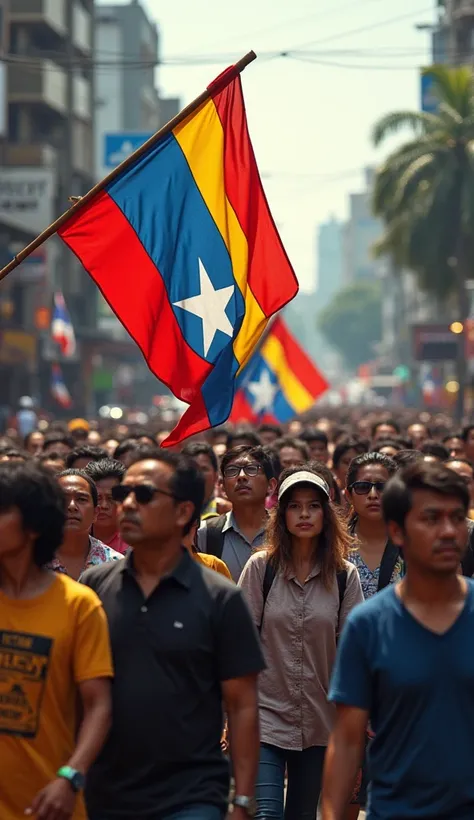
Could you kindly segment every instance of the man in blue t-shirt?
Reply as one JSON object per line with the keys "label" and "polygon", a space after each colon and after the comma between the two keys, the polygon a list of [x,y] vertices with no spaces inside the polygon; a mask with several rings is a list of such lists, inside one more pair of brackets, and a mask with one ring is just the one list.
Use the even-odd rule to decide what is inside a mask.
{"label": "man in blue t-shirt", "polygon": [[465,481],[444,465],[420,462],[391,478],[381,500],[390,538],[402,549],[406,563],[406,576],[399,584],[380,593],[352,611],[343,630],[329,696],[337,707],[337,718],[327,751],[323,795],[322,820],[343,820],[363,753],[368,720],[375,734],[369,753],[370,785],[367,820],[474,820],[474,583],[457,574],[467,540],[466,518],[470,496]]}

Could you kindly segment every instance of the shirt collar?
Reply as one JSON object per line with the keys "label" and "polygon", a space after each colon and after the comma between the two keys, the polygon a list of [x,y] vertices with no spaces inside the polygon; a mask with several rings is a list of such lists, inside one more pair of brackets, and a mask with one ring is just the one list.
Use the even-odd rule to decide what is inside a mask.
{"label": "shirt collar", "polygon": [[[163,577],[162,581],[174,581],[188,590],[191,586],[193,570],[196,566],[187,549],[182,547],[182,555],[180,560],[172,572]],[[133,549],[130,549],[122,562],[120,560],[120,572],[127,573],[135,577],[135,571],[133,553]]]}
{"label": "shirt collar", "polygon": [[[222,530],[222,533],[232,529],[241,536],[244,540],[248,540],[243,534],[240,529],[236,521],[233,511],[231,509],[226,515],[226,520]],[[264,533],[266,527],[262,524],[261,528],[258,531],[255,536],[256,537]],[[265,511],[267,515],[268,517],[268,511]]]}
{"label": "shirt collar", "polygon": [[[321,564],[317,561],[314,565],[312,569],[307,577],[306,581],[312,580],[315,577],[321,573]],[[293,580],[296,578],[296,574],[293,568],[289,568],[286,578],[289,580]]]}

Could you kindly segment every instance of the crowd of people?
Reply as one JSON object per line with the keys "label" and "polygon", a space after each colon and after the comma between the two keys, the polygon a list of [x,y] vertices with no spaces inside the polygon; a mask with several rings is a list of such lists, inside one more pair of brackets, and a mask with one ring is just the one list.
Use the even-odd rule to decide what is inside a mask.
{"label": "crowd of people", "polygon": [[167,433],[122,424],[110,429],[80,418],[23,432],[11,426],[0,440],[0,820],[18,820],[25,815],[44,820],[220,820],[232,811],[233,820],[316,820],[354,820],[365,807],[371,820],[472,820],[474,809],[472,726],[474,722],[474,655],[470,651],[474,614],[474,424],[457,431],[448,418],[400,414],[394,418],[356,411],[342,418],[317,418],[305,423],[215,428],[172,450],[159,447]]}

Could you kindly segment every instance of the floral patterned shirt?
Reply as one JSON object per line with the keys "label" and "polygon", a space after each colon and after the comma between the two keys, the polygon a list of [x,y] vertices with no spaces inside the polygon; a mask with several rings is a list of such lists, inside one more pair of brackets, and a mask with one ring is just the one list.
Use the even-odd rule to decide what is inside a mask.
{"label": "floral patterned shirt", "polygon": [[[93,566],[101,564],[110,561],[122,560],[125,556],[123,555],[92,536],[89,536],[90,549],[84,566],[83,571]],[[55,556],[52,562],[46,566],[50,569],[64,574],[68,574],[66,569],[61,563],[59,559]]]}
{"label": "floral patterned shirt", "polygon": [[[350,551],[347,560],[354,564],[357,568],[359,575],[363,593],[365,599],[370,598],[378,592],[378,587],[380,571],[380,565],[373,571],[366,565],[357,549]],[[392,584],[397,582],[403,577],[403,560],[399,558],[393,571],[390,583]]]}

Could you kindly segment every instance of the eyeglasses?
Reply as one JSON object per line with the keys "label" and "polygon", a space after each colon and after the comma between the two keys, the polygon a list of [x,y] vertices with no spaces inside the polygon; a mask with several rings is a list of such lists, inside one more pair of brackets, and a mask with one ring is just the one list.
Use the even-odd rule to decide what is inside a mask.
{"label": "eyeglasses", "polygon": [[372,482],[370,481],[358,481],[349,486],[349,490],[353,490],[356,494],[361,496],[368,495],[374,488],[378,494],[382,494],[384,490],[385,486],[387,482],[381,481]]}
{"label": "eyeglasses", "polygon": [[223,470],[223,476],[226,478],[235,478],[239,476],[242,471],[247,477],[253,477],[257,476],[262,469],[261,465],[257,464],[249,463],[251,464],[239,465],[230,465]]}
{"label": "eyeglasses", "polygon": [[157,493],[173,498],[176,498],[173,494],[147,484],[129,485],[120,484],[111,489],[112,500],[117,503],[123,503],[128,496],[133,492],[137,503],[143,505],[149,504]]}

